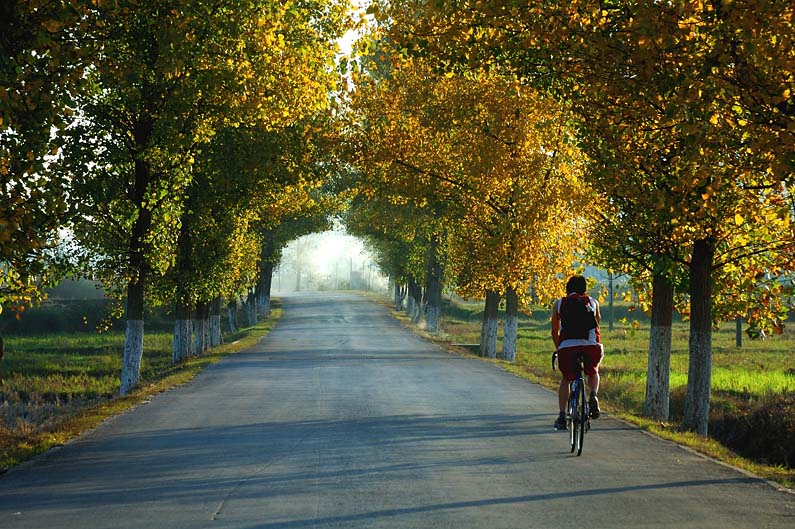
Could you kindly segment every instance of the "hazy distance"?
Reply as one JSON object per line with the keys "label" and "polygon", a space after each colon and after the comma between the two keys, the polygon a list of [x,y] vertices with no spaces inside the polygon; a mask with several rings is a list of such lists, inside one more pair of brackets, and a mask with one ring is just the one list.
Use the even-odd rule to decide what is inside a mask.
{"label": "hazy distance", "polygon": [[303,236],[293,241],[284,249],[282,260],[274,274],[273,293],[309,290],[386,290],[388,279],[382,276],[373,259],[361,240],[346,233],[341,228],[331,231]]}

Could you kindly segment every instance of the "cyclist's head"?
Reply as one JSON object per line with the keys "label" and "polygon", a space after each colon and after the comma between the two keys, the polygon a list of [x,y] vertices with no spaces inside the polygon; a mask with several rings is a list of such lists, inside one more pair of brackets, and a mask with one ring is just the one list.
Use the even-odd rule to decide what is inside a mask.
{"label": "cyclist's head", "polygon": [[576,275],[578,276],[572,276],[568,281],[566,285],[566,293],[568,294],[575,293],[580,294],[584,294],[587,287],[586,283],[586,279],[582,276]]}

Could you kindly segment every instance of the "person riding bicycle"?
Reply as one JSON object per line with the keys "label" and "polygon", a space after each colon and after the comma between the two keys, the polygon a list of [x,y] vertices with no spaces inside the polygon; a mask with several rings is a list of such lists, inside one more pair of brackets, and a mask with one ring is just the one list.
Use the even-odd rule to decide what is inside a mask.
{"label": "person riding bicycle", "polygon": [[556,348],[558,366],[562,374],[558,392],[560,413],[554,424],[556,430],[566,429],[566,421],[565,412],[569,395],[569,383],[577,377],[579,356],[584,355],[586,359],[584,373],[587,377],[587,384],[590,389],[589,404],[591,418],[599,418],[600,412],[597,396],[599,384],[598,366],[604,355],[600,335],[600,314],[598,301],[586,294],[586,279],[582,276],[572,276],[568,281],[566,287],[566,296],[557,300],[553,306],[551,325],[551,335]]}

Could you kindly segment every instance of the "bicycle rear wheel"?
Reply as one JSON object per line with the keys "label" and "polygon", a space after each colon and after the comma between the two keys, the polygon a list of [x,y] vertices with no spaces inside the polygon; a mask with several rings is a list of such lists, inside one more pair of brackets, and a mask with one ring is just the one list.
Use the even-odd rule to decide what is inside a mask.
{"label": "bicycle rear wheel", "polygon": [[577,449],[577,426],[578,422],[576,413],[578,389],[579,385],[577,381],[573,381],[570,386],[570,393],[567,408],[567,425],[569,433],[570,447],[572,453]]}
{"label": "bicycle rear wheel", "polygon": [[574,416],[575,430],[576,430],[575,437],[577,456],[581,455],[583,447],[584,437],[588,422],[588,412],[585,397],[585,387],[582,381],[578,385],[577,391],[576,408]]}

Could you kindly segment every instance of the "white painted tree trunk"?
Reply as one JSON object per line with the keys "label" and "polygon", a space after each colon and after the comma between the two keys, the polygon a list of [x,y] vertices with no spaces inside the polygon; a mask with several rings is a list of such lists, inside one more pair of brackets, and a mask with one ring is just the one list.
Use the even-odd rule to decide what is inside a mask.
{"label": "white painted tree trunk", "polygon": [[209,350],[211,345],[211,339],[210,318],[208,313],[205,313],[203,321],[203,326],[202,330],[204,334],[203,339],[203,348],[202,352],[205,352]]}
{"label": "white painted tree trunk", "polygon": [[443,277],[443,268],[437,252],[438,245],[438,241],[434,240],[431,245],[429,251],[427,267],[426,300],[427,300],[426,321],[426,329],[429,333],[438,334],[441,330],[440,324],[442,303]]}
{"label": "white painted tree trunk", "polygon": [[426,313],[426,330],[430,333],[434,334],[438,334],[440,330],[440,307],[435,305],[430,305],[429,303]]}
{"label": "white painted tree trunk", "polygon": [[517,341],[518,333],[518,296],[515,290],[510,286],[506,292],[506,314],[504,327],[503,348],[503,359],[510,362],[515,362]]}
{"label": "white painted tree trunk", "polygon": [[498,318],[490,318],[488,322],[486,341],[486,357],[494,359],[497,355],[498,323]]}
{"label": "white painted tree trunk", "polygon": [[208,349],[208,338],[209,334],[208,329],[208,320],[204,317],[197,315],[196,319],[193,320],[194,342],[195,347],[194,352],[195,355],[200,355]]}
{"label": "white painted tree trunk", "polygon": [[271,308],[271,298],[270,294],[262,294],[259,299],[259,313],[263,315],[266,319],[270,316]]}
{"label": "white painted tree trunk", "polygon": [[210,317],[210,347],[216,347],[222,344],[221,319],[220,314],[216,315],[215,314]]}
{"label": "white painted tree trunk", "polygon": [[695,241],[690,267],[690,327],[688,380],[683,419],[683,426],[705,437],[708,432],[711,384],[712,342],[711,335],[712,327],[711,274],[714,256],[714,242],[703,239]]}
{"label": "white painted tree trunk", "polygon": [[249,328],[257,324],[257,313],[256,298],[254,294],[250,293],[247,298],[246,305],[246,311],[248,323]]}
{"label": "white painted tree trunk", "polygon": [[415,298],[414,302],[413,313],[411,319],[412,323],[417,324],[421,321],[423,313],[423,303]]}
{"label": "white painted tree trunk", "polygon": [[[415,295],[412,301],[414,302],[412,306],[411,319],[411,323],[419,323],[422,318],[422,298]],[[418,286],[416,291],[421,291]]]}
{"label": "white painted tree trunk", "polygon": [[262,266],[262,270],[260,276],[255,292],[258,305],[258,313],[267,319],[270,315],[271,305],[271,293],[273,269],[273,265],[267,260]]}
{"label": "white painted tree trunk", "polygon": [[669,417],[670,387],[670,381],[671,327],[656,326],[651,328],[647,374],[646,395],[644,405],[644,416],[658,420],[667,421]]}
{"label": "white painted tree trunk", "polygon": [[221,315],[222,297],[216,297],[210,305],[209,330],[209,343],[210,347],[218,347],[223,341],[221,326]]}
{"label": "white painted tree trunk", "polygon": [[232,300],[227,306],[227,313],[228,321],[231,333],[234,333],[238,331],[237,322],[237,302]]}
{"label": "white painted tree trunk", "polygon": [[422,317],[424,308],[422,298],[422,288],[414,280],[410,280],[409,287],[409,296],[411,299],[412,304],[411,319],[412,323],[417,324],[419,323]]}
{"label": "white painted tree trunk", "polygon": [[486,292],[486,298],[481,335],[480,351],[480,355],[489,358],[496,358],[497,346],[498,322],[498,308],[500,297],[498,292],[490,290]]}
{"label": "white painted tree trunk", "polygon": [[141,362],[143,351],[144,323],[143,320],[127,320],[126,325],[125,342],[121,377],[120,394],[125,395],[135,387],[139,381]]}
{"label": "white painted tree trunk", "polygon": [[186,360],[192,353],[192,324],[190,319],[180,319],[175,321],[173,344],[172,363],[177,364]]}
{"label": "white painted tree trunk", "polygon": [[653,279],[652,302],[652,311],[645,401],[643,413],[647,417],[662,421],[667,421],[669,417],[670,389],[670,370],[672,327],[673,299],[674,289],[668,278],[656,273]]}
{"label": "white painted tree trunk", "polygon": [[394,302],[395,310],[400,311],[401,309],[400,304],[401,306],[400,291],[400,286],[390,275],[389,281],[394,294]]}

